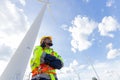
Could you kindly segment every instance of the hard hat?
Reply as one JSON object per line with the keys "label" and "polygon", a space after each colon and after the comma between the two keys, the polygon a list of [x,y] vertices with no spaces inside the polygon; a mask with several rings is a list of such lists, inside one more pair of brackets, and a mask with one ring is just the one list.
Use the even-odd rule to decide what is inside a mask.
{"label": "hard hat", "polygon": [[42,44],[43,43],[45,39],[50,39],[52,42],[52,37],[50,36],[43,36],[40,40],[40,44]]}

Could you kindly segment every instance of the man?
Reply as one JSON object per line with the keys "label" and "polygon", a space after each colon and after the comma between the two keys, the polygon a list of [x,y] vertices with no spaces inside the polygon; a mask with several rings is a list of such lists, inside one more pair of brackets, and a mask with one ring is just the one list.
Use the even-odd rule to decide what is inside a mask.
{"label": "man", "polygon": [[50,36],[46,36],[42,38],[40,42],[40,45],[35,47],[32,59],[31,60],[30,64],[32,72],[32,80],[58,80],[56,74],[56,69],[61,69],[63,66],[63,62],[61,56],[59,56],[57,52],[56,52],[51,48],[49,48],[53,45],[52,42],[52,38]]}

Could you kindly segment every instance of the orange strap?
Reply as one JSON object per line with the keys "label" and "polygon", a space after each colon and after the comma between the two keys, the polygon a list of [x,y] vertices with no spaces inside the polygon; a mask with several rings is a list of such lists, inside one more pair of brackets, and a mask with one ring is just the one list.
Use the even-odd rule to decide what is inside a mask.
{"label": "orange strap", "polygon": [[54,68],[50,67],[50,66],[45,64],[41,64],[39,67],[35,68],[32,72],[32,77],[38,74],[44,73],[51,74],[57,74],[54,72],[50,72],[50,70],[54,70]]}

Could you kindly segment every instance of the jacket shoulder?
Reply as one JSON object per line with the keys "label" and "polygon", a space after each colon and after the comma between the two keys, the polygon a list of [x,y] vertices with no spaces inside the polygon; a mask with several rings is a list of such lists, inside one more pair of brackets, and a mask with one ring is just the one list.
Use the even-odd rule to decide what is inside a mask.
{"label": "jacket shoulder", "polygon": [[35,46],[34,51],[38,49],[42,49],[42,47],[40,46]]}
{"label": "jacket shoulder", "polygon": [[41,48],[42,50],[42,47],[38,45],[39,46],[35,46],[35,50],[37,48]]}

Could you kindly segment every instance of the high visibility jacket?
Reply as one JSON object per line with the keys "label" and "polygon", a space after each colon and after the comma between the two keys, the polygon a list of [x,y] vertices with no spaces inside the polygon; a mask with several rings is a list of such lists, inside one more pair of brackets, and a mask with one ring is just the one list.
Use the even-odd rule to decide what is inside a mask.
{"label": "high visibility jacket", "polygon": [[[41,63],[43,66],[43,62],[42,64],[41,59],[43,52],[44,52],[48,54],[50,54],[54,56],[60,60],[63,61],[61,57],[62,56],[59,56],[57,52],[54,52],[52,48],[44,48],[44,49],[40,46],[36,46],[34,50],[33,56],[30,63],[31,69],[32,71],[37,70],[35,69],[41,67]],[[50,76],[52,79],[53,75],[50,74],[54,73],[52,74],[56,73],[56,70],[52,68],[53,69],[49,68],[51,69],[47,71],[49,75],[52,75]],[[52,80],[54,80],[53,78]],[[44,67],[45,69],[45,66]],[[49,74],[49,72],[50,72],[50,73]]]}

